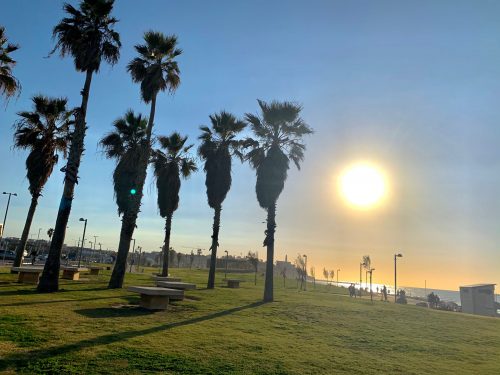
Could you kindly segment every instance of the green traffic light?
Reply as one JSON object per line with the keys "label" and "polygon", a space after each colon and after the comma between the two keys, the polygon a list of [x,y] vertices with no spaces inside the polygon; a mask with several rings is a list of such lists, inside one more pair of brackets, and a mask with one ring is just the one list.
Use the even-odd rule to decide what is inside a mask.
{"label": "green traffic light", "polygon": [[134,195],[136,194],[136,189],[131,189],[130,192],[133,196]]}

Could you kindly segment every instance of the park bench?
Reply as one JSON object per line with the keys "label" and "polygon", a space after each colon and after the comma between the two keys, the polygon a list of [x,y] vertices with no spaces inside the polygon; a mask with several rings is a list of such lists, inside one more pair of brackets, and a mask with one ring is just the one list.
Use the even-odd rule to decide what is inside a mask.
{"label": "park bench", "polygon": [[157,286],[166,288],[182,290],[192,290],[196,289],[196,284],[181,282],[162,281],[158,281],[156,282]]}
{"label": "park bench", "polygon": [[91,266],[89,267],[90,271],[90,275],[93,275],[98,276],[100,271],[103,270],[103,267],[97,266]]}
{"label": "park bench", "polygon": [[153,279],[156,281],[174,282],[181,282],[181,278],[168,276],[167,277],[159,276],[153,276]]}
{"label": "park bench", "polygon": [[43,271],[43,268],[39,267],[13,267],[12,266],[11,271],[16,272],[18,272],[18,282],[21,283],[34,284],[38,284],[39,279],[40,275]]}
{"label": "park bench", "polygon": [[64,279],[75,280],[79,280],[79,276],[80,272],[88,271],[88,268],[80,267],[65,266],[60,268],[64,269],[63,270],[63,273],[62,278]]}
{"label": "park bench", "polygon": [[179,300],[183,299],[184,294],[184,290],[178,290],[158,287],[138,286],[131,286],[126,289],[132,292],[139,293],[141,297],[140,304],[141,307],[151,310],[165,310],[170,300]]}
{"label": "park bench", "polygon": [[229,288],[239,288],[241,280],[235,279],[226,279],[228,289]]}

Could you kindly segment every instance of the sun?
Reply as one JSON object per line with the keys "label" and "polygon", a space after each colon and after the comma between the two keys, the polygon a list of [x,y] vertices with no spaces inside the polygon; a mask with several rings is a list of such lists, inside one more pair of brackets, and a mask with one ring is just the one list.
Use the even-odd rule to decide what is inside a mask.
{"label": "sun", "polygon": [[360,163],[349,167],[340,175],[340,190],[343,197],[352,205],[358,208],[366,209],[374,207],[382,201],[386,193],[386,184],[384,175],[380,170],[370,164]]}

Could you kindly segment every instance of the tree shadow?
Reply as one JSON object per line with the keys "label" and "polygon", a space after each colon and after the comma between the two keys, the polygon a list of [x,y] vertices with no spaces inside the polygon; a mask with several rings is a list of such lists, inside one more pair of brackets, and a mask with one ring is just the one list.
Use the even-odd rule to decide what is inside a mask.
{"label": "tree shadow", "polygon": [[128,317],[135,317],[145,315],[150,315],[154,313],[154,312],[140,307],[136,305],[124,305],[126,306],[108,307],[101,308],[85,309],[75,310],[75,312],[86,317],[91,318],[105,318]]}
{"label": "tree shadow", "polygon": [[90,301],[106,299],[113,299],[120,298],[125,300],[129,302],[135,302],[138,300],[136,294],[132,295],[120,295],[116,296],[96,297],[81,299],[66,299],[54,300],[38,301],[20,302],[16,302],[8,304],[0,304],[0,307],[6,307],[25,306],[42,304],[61,303],[73,302]]}
{"label": "tree shadow", "polygon": [[86,348],[115,343],[145,335],[168,330],[178,327],[195,324],[222,317],[248,309],[258,307],[265,304],[265,302],[261,301],[217,312],[206,315],[185,320],[178,322],[163,324],[158,326],[137,330],[114,333],[83,340],[78,342],[49,348],[38,349],[22,354],[16,353],[5,356],[0,362],[0,371],[7,369],[10,366],[14,366],[18,369],[27,366],[34,359],[51,357],[59,355],[63,355]]}

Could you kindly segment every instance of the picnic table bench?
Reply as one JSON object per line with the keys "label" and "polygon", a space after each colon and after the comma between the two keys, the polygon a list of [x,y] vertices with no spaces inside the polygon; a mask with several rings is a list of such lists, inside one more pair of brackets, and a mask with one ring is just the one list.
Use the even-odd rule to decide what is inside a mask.
{"label": "picnic table bench", "polygon": [[241,280],[237,279],[226,279],[228,289],[229,288],[239,288]]}
{"label": "picnic table bench", "polygon": [[12,266],[11,271],[18,272],[18,282],[21,283],[34,284],[38,284],[39,279],[40,275],[43,271],[43,267],[13,267]]}
{"label": "picnic table bench", "polygon": [[176,282],[181,282],[181,278],[168,276],[165,277],[161,276],[153,276],[153,279],[156,281]]}
{"label": "picnic table bench", "polygon": [[105,268],[98,266],[91,266],[89,267],[90,271],[90,275],[95,275],[95,276],[99,275],[99,272]]}
{"label": "picnic table bench", "polygon": [[183,299],[184,291],[182,290],[171,289],[159,287],[137,286],[131,286],[126,289],[132,292],[139,293],[141,297],[140,304],[141,307],[151,310],[165,310],[170,300],[176,300]]}
{"label": "picnic table bench", "polygon": [[161,281],[157,281],[156,283],[158,287],[159,287],[182,290],[192,290],[196,289],[196,284],[181,282]]}
{"label": "picnic table bench", "polygon": [[80,272],[88,271],[89,269],[84,267],[66,266],[60,268],[64,269],[63,270],[63,273],[62,278],[64,279],[75,280],[79,280],[79,276]]}

